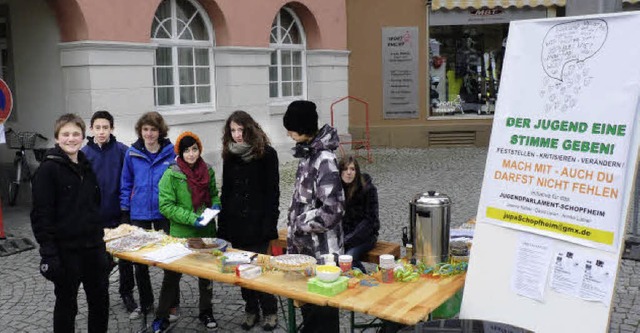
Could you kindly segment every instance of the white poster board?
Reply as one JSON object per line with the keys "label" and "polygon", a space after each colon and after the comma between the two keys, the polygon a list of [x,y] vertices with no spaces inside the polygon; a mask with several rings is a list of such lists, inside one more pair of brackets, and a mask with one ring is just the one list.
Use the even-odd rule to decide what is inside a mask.
{"label": "white poster board", "polygon": [[[640,30],[640,15],[635,13],[521,21],[511,22],[508,41],[477,218],[477,225],[460,317],[503,322],[540,332],[606,332],[628,206],[633,183],[638,143],[636,116],[640,94],[640,48],[632,32]],[[546,261],[549,265],[548,274],[530,274]],[[531,238],[523,240],[524,233],[541,238],[539,250]],[[539,286],[525,286],[522,281]],[[526,260],[535,260],[535,267]]]}

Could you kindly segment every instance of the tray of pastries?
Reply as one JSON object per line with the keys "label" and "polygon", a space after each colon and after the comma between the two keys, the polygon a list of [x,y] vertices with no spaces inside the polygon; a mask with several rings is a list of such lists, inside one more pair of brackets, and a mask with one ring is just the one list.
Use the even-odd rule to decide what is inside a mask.
{"label": "tray of pastries", "polygon": [[186,247],[193,251],[200,252],[210,252],[217,249],[224,252],[229,244],[225,240],[218,238],[188,238],[186,243]]}
{"label": "tray of pastries", "polygon": [[285,271],[303,271],[308,268],[316,264],[316,258],[308,255],[300,254],[285,254],[277,256],[271,258],[271,266],[277,269]]}

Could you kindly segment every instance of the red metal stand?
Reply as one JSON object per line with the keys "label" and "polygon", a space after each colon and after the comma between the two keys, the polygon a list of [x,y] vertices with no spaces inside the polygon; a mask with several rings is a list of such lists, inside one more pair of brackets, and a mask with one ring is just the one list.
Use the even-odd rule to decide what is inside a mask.
{"label": "red metal stand", "polygon": [[365,135],[364,139],[357,140],[345,141],[340,140],[339,148],[342,156],[346,155],[343,146],[344,145],[351,144],[351,149],[355,151],[355,155],[358,156],[358,150],[364,148],[365,148],[367,152],[367,160],[370,164],[374,161],[371,153],[370,144],[369,119],[369,104],[365,101],[357,97],[351,96],[346,96],[339,99],[332,103],[330,107],[331,111],[331,126],[334,127],[334,106],[337,104],[346,100],[353,100],[360,103],[364,105],[365,115]]}

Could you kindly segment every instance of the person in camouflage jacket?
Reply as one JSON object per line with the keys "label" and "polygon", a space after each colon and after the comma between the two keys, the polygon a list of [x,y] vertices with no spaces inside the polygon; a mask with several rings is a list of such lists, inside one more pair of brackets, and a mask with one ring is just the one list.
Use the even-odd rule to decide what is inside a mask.
{"label": "person in camouflage jacket", "polygon": [[[314,102],[300,100],[290,103],[283,119],[283,124],[291,138],[295,141],[294,156],[300,159],[297,171],[291,205],[288,214],[288,224],[287,249],[289,254],[305,254],[316,258],[320,263],[324,263],[323,254],[334,254],[334,257],[344,252],[342,224],[342,218],[344,211],[345,198],[334,151],[338,148],[339,138],[336,130],[329,125],[325,125],[318,131],[318,116]],[[339,332],[338,309],[307,304],[301,308],[303,317],[303,332]]]}

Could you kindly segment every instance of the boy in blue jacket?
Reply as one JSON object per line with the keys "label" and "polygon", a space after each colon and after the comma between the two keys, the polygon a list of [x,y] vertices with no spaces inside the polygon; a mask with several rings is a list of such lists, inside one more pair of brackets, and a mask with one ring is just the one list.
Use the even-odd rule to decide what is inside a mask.
{"label": "boy in blue jacket", "polygon": [[[113,134],[114,126],[114,117],[107,111],[102,110],[94,113],[91,119],[90,127],[94,137],[87,137],[87,145],[81,149],[90,162],[99,184],[102,200],[100,210],[104,228],[116,228],[120,223],[121,218],[120,201],[120,179],[125,154],[128,148],[125,144],[119,142]],[[119,291],[127,312],[132,313],[138,306],[133,297],[133,290],[135,283],[132,263],[121,259],[118,263],[119,279]]]}

